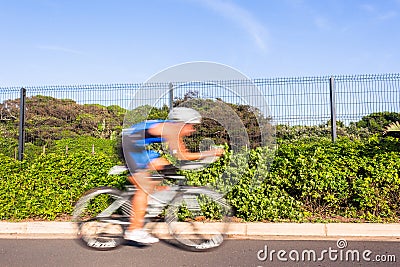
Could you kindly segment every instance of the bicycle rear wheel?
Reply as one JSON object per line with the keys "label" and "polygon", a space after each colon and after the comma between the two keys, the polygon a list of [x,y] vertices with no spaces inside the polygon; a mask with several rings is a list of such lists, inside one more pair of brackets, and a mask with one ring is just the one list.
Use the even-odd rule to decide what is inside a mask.
{"label": "bicycle rear wheel", "polygon": [[122,192],[114,188],[106,187],[99,187],[86,192],[79,200],[76,204],[73,215],[73,221],[77,223],[78,229],[78,238],[87,246],[99,250],[109,250],[117,247],[123,242],[124,226],[130,223],[129,222],[130,202],[125,200],[127,199],[122,197]]}
{"label": "bicycle rear wheel", "polygon": [[177,240],[179,245],[191,251],[203,251],[212,249],[221,245],[224,239],[233,216],[231,207],[221,194],[204,188],[192,188],[176,196],[167,209],[165,219],[168,225],[170,234]]}

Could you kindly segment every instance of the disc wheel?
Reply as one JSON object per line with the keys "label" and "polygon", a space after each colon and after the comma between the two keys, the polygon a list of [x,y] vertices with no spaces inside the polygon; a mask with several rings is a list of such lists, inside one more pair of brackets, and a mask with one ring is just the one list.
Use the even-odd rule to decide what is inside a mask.
{"label": "disc wheel", "polygon": [[98,250],[108,250],[116,248],[123,242],[124,226],[129,223],[130,203],[124,200],[121,196],[122,192],[116,189],[107,187],[99,187],[91,190],[84,194],[75,205],[73,216],[73,221],[76,222],[78,229],[78,239],[82,241],[88,247]]}
{"label": "disc wheel", "polygon": [[169,232],[176,240],[181,247],[193,251],[206,251],[220,246],[224,240],[226,234],[232,217],[232,209],[223,196],[210,190],[203,190],[201,189],[196,192],[188,192],[182,193],[176,196],[167,209],[165,219],[168,225]]}

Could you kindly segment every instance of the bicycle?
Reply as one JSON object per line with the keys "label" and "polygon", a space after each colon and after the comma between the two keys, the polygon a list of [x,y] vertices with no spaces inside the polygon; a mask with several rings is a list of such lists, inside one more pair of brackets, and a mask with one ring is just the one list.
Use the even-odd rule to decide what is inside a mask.
{"label": "bicycle", "polygon": [[[207,187],[200,187],[183,185],[186,177],[179,175],[170,176],[158,174],[151,177],[155,179],[175,180],[177,184],[168,185],[166,190],[157,191],[150,195],[144,223],[164,221],[167,225],[169,233],[178,243],[181,247],[193,251],[204,251],[218,247],[223,243],[232,215],[232,209],[223,195]],[[78,238],[87,246],[99,250],[110,250],[119,246],[124,242],[123,235],[130,223],[131,201],[137,188],[128,184],[123,191],[112,187],[100,187],[89,190],[77,201],[73,214],[73,221],[78,225]],[[209,158],[186,165],[186,169],[195,169],[210,163],[216,159]],[[116,174],[128,168],[114,165],[122,170],[110,174]]]}

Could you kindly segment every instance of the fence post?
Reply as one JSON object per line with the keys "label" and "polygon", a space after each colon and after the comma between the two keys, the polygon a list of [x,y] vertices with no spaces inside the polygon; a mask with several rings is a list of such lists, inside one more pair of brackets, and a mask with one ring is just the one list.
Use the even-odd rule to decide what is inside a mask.
{"label": "fence post", "polygon": [[173,106],[173,84],[171,83],[169,83],[169,110],[172,110]]}
{"label": "fence post", "polygon": [[329,85],[330,91],[330,100],[331,118],[331,133],[332,141],[335,142],[337,138],[336,118],[336,110],[335,91],[335,84],[334,77],[330,77],[330,87]]}
{"label": "fence post", "polygon": [[25,135],[25,106],[26,90],[25,88],[21,88],[20,93],[20,106],[19,125],[19,136],[18,155],[18,159],[20,162],[23,158],[24,153]]}

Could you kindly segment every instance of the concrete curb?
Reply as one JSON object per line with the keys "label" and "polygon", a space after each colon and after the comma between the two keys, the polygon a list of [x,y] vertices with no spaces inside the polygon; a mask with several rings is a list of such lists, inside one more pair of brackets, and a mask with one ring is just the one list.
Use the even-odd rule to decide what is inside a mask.
{"label": "concrete curb", "polygon": [[[297,239],[320,239],[346,237],[346,238],[383,239],[387,240],[400,241],[400,224],[396,223],[390,224],[366,223],[232,223],[229,227],[228,234],[231,238],[246,239],[286,238]],[[76,226],[71,222],[0,222],[0,238],[26,239],[39,238],[51,239],[60,238],[71,239],[76,238]],[[151,229],[152,234],[163,236],[169,233],[165,223],[152,223],[145,226]],[[204,231],[207,231],[207,224],[204,224]]]}

